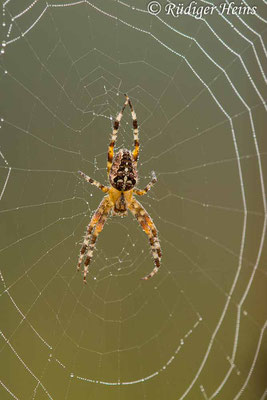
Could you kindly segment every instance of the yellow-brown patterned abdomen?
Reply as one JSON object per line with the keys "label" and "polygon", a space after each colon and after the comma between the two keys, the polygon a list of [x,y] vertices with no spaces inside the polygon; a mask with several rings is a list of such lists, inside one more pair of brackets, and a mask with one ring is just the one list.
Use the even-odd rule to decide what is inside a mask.
{"label": "yellow-brown patterned abdomen", "polygon": [[137,182],[137,173],[134,160],[132,155],[130,151],[126,149],[121,149],[115,156],[112,165],[109,177],[110,182],[113,187],[119,191],[123,192],[128,191],[134,188],[134,187]]}

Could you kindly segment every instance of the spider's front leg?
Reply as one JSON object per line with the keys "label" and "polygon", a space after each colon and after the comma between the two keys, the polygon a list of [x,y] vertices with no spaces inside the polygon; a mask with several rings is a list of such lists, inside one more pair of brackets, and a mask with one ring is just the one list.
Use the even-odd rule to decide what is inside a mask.
{"label": "spider's front leg", "polygon": [[128,204],[128,207],[140,224],[145,233],[148,235],[155,266],[151,273],[141,279],[147,280],[157,273],[160,266],[161,258],[162,254],[158,236],[157,230],[150,216],[137,200],[134,197],[130,204]]}
{"label": "spider's front leg", "polygon": [[86,282],[86,277],[88,269],[90,263],[97,238],[99,234],[102,230],[105,222],[108,216],[112,206],[108,196],[105,196],[104,198],[95,212],[87,228],[86,236],[85,236],[83,244],[81,248],[77,268],[79,270],[85,255],[86,249],[87,251],[86,258],[84,264],[84,282]]}
{"label": "spider's front leg", "polygon": [[137,189],[135,189],[133,190],[134,194],[141,196],[146,194],[154,185],[157,181],[157,179],[156,175],[154,171],[152,171],[151,174],[152,179],[151,180],[146,186],[143,190]]}

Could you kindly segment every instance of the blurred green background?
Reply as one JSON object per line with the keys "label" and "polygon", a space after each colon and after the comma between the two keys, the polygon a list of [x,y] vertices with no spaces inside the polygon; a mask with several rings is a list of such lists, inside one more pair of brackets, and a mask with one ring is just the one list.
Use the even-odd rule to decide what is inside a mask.
{"label": "blurred green background", "polygon": [[[266,66],[264,48],[265,24],[263,20],[263,2],[258,2],[258,16],[221,16],[216,12],[200,20],[186,15],[175,19],[163,13],[153,17],[147,11],[147,3],[139,0],[78,2],[10,1],[2,3],[2,47],[0,73],[1,106],[0,203],[1,244],[0,249],[1,283],[0,301],[1,311],[1,399],[112,400],[153,399],[236,399],[257,400],[266,398],[266,233],[266,123],[264,73]],[[144,188],[154,169],[159,180],[151,192],[140,200],[157,225],[163,253],[162,266],[158,274],[146,283],[139,279],[154,268],[147,238],[132,216],[109,219],[97,243],[86,286],[75,268],[87,223],[103,196],[98,189],[80,180],[77,171],[81,170],[103,183],[107,183],[106,164],[108,143],[112,129],[112,121],[124,102],[124,93],[128,93],[136,111],[140,129],[139,187]],[[126,108],[120,129],[117,146],[131,148],[133,140],[130,112]]]}

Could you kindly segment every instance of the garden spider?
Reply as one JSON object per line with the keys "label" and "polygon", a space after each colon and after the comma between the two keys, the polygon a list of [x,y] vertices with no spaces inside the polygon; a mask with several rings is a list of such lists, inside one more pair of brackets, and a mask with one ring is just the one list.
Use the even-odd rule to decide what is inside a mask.
{"label": "garden spider", "polygon": [[[151,273],[142,279],[146,280],[153,276],[158,270],[160,266],[161,256],[161,250],[156,227],[151,218],[146,211],[133,195],[145,195],[157,181],[155,172],[152,172],[152,179],[143,190],[134,188],[137,182],[138,177],[137,170],[137,163],[139,152],[139,147],[138,126],[135,112],[129,98],[126,94],[126,99],[121,111],[114,122],[113,131],[110,144],[108,150],[107,172],[111,186],[105,186],[79,171],[79,174],[88,182],[97,187],[107,194],[103,199],[92,217],[87,229],[83,244],[80,251],[77,268],[79,270],[87,249],[84,265],[83,278],[85,284],[89,265],[93,255],[95,244],[99,234],[102,230],[111,210],[113,215],[126,216],[128,208],[139,222],[144,232],[148,235],[155,266]],[[120,123],[124,110],[128,104],[130,108],[133,123],[134,143],[134,148],[133,152],[126,149],[121,149],[114,155],[114,148]]]}

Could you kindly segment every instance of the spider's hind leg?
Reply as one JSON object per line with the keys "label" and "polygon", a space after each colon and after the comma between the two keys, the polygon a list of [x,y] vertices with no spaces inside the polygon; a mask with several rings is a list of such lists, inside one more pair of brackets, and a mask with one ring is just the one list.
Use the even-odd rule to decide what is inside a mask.
{"label": "spider's hind leg", "polygon": [[139,149],[140,145],[139,140],[139,134],[137,118],[136,114],[134,110],[131,102],[128,96],[126,95],[127,100],[128,98],[128,102],[130,107],[133,125],[134,141],[134,146],[133,157],[134,161],[137,162],[139,154]]}
{"label": "spider's hind leg", "polygon": [[114,153],[114,148],[117,137],[117,133],[119,128],[121,119],[122,119],[123,113],[129,101],[129,99],[126,95],[126,99],[124,104],[121,110],[117,116],[114,122],[113,126],[113,130],[111,139],[108,150],[107,172],[109,174],[111,167],[113,159]]}

